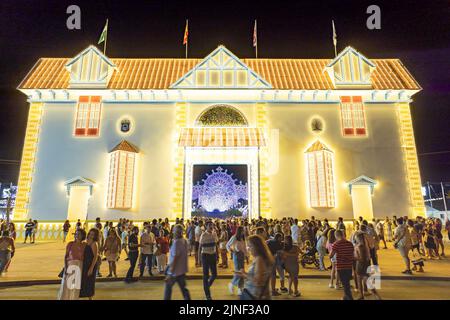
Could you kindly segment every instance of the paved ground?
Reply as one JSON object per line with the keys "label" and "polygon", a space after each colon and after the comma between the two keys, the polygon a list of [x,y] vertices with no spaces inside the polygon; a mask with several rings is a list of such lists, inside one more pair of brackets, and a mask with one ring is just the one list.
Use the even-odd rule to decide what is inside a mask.
{"label": "paved ground", "polygon": [[[13,259],[10,269],[4,276],[0,278],[0,282],[13,281],[40,280],[58,280],[57,276],[63,265],[63,259],[65,250],[65,246],[62,242],[38,242],[34,244],[28,244],[18,243],[16,253]],[[402,260],[397,250],[393,249],[391,244],[388,243],[388,249],[383,249],[379,250],[379,262],[382,276],[402,276],[401,271],[405,269]],[[418,278],[425,277],[450,277],[450,245],[447,241],[446,248],[448,257],[441,260],[426,261],[425,269],[425,273],[415,273],[414,277]],[[310,268],[300,268],[300,276],[327,276],[329,272],[322,272],[316,269]],[[125,275],[129,265],[128,261],[124,261],[125,255],[124,253],[121,259],[118,263],[118,273],[119,277]],[[201,268],[194,267],[193,256],[190,259],[190,274],[195,275],[201,275]],[[232,275],[231,263],[228,269],[219,269],[219,275]],[[102,262],[101,271],[105,277],[108,272],[107,262]],[[330,261],[326,258],[327,263]]]}
{"label": "paved ground", "polygon": [[[401,300],[413,300],[417,299],[440,300],[450,300],[450,282],[436,281],[413,281],[403,280],[399,281],[391,280],[389,281],[382,281],[379,292],[384,300],[396,299]],[[157,300],[163,298],[163,281],[142,281],[131,284],[126,284],[122,282],[97,283],[95,300]],[[300,281],[300,288],[302,295],[299,299],[285,295],[273,299],[277,300],[338,300],[342,298],[342,290],[329,289],[327,279],[309,279]],[[29,299],[50,300],[56,299],[59,285],[41,285],[25,287],[0,289],[0,300],[14,299],[25,300]],[[235,296],[231,296],[227,290],[227,284],[229,280],[221,279],[217,279],[212,288],[212,295],[215,300],[233,300],[238,298]],[[193,300],[204,300],[204,295],[201,280],[188,280],[188,286]],[[174,287],[174,293],[173,298],[178,300],[182,298],[178,288]],[[368,295],[367,299],[375,299]]]}

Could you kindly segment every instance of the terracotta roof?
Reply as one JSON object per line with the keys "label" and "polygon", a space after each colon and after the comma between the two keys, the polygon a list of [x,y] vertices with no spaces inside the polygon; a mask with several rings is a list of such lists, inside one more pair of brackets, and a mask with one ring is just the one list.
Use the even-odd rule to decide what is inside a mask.
{"label": "terracotta roof", "polygon": [[[117,67],[108,85],[108,89],[167,89],[203,59],[182,59],[160,58],[145,59],[113,58],[111,60]],[[321,90],[334,89],[331,81],[324,69],[331,59],[240,59],[247,65],[272,85],[274,89],[315,90]],[[64,65],[72,58],[41,58],[21,83],[18,89],[66,89],[69,85],[69,74]],[[377,65],[372,75],[373,89],[409,89],[416,90],[421,89],[419,85],[398,59],[370,59]]]}
{"label": "terracotta roof", "polygon": [[184,147],[252,147],[265,146],[266,144],[262,130],[258,128],[238,127],[229,127],[225,128],[213,127],[198,127],[194,128],[182,128],[179,139],[179,146]]}
{"label": "terracotta roof", "polygon": [[139,150],[133,145],[127,141],[125,140],[123,140],[111,150],[110,153],[116,151],[126,151],[128,152],[139,153]]}
{"label": "terracotta roof", "polygon": [[326,145],[321,142],[321,141],[318,140],[314,142],[305,152],[306,153],[318,151],[328,151],[332,152]]}

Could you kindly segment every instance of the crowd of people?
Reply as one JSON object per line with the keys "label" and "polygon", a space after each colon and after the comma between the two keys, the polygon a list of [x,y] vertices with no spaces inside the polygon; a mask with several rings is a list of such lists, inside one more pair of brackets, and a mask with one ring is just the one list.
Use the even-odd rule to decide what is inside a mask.
{"label": "crowd of people", "polygon": [[[66,242],[71,230],[75,239],[67,244],[63,270],[60,275],[62,281],[58,299],[94,298],[95,292],[96,277],[102,277],[100,266],[105,260],[108,264],[108,277],[117,277],[117,263],[123,255],[130,265],[124,279],[126,283],[135,282],[144,276],[146,270],[149,277],[157,273],[166,277],[164,299],[171,299],[173,285],[177,283],[185,299],[190,299],[190,293],[186,286],[186,275],[188,271],[188,257],[192,255],[195,266],[203,269],[203,287],[206,299],[212,299],[211,288],[217,276],[218,270],[232,268],[233,275],[228,287],[230,294],[236,294],[242,299],[267,299],[284,294],[299,298],[299,266],[312,265],[322,271],[330,271],[330,288],[343,290],[345,299],[353,299],[351,280],[354,280],[353,290],[363,299],[371,293],[376,298],[381,298],[375,288],[367,281],[375,267],[379,265],[378,250],[387,248],[387,243],[391,241],[405,263],[404,275],[424,271],[424,260],[441,259],[444,255],[443,229],[450,231],[450,221],[443,226],[440,219],[418,217],[412,220],[407,217],[365,220],[361,217],[350,224],[339,218],[336,223],[331,223],[326,219],[320,220],[313,217],[299,221],[293,218],[273,219],[249,219],[234,218],[224,220],[194,217],[190,220],[178,219],[172,223],[167,218],[144,222],[141,228],[128,219],[120,219],[115,223],[111,221],[102,223],[98,217],[90,229],[88,223],[78,220],[73,227],[68,220],[63,224],[63,241]],[[0,273],[7,271],[15,250],[14,240],[16,236],[14,224],[1,222],[0,255]],[[37,222],[30,220],[25,226],[25,242],[29,237],[32,244],[35,240]],[[139,278],[133,277],[137,265]]]}
{"label": "crowd of people", "polygon": [[[344,299],[353,299],[351,279],[354,279],[354,289],[362,300],[369,293],[380,299],[375,287],[366,285],[373,266],[378,266],[378,249],[387,247],[387,242],[392,242],[404,260],[405,266],[403,273],[410,274],[414,271],[423,272],[424,258],[439,259],[445,255],[442,234],[443,226],[440,219],[424,218],[419,217],[413,220],[406,217],[377,219],[368,222],[361,217],[348,226],[340,217],[335,224],[313,218],[300,221],[294,218],[249,220],[237,218],[224,220],[203,218],[194,218],[190,220],[177,219],[173,225],[167,219],[155,219],[144,223],[141,229],[128,219],[120,219],[116,224],[109,222],[102,224],[98,218],[86,237],[86,224],[76,223],[75,241],[68,243],[65,264],[74,263],[83,267],[79,296],[93,298],[95,291],[95,277],[100,277],[99,268],[102,261],[108,261],[109,277],[117,277],[116,264],[123,251],[130,265],[125,277],[127,283],[133,282],[144,276],[145,269],[151,277],[155,272],[166,275],[165,299],[170,299],[173,285],[178,284],[186,300],[190,297],[186,285],[186,275],[188,271],[188,256],[194,256],[195,266],[203,269],[203,286],[206,299],[212,299],[210,289],[217,276],[218,268],[227,269],[233,261],[233,277],[228,286],[230,294],[237,294],[243,299],[265,299],[283,294],[299,297],[299,265],[310,262],[323,271],[330,270],[329,288],[344,289]],[[137,264],[139,272],[139,278],[133,277]],[[79,254],[80,247],[74,243],[83,245],[84,255]],[[70,230],[70,222],[66,221],[64,230]],[[325,258],[328,254],[330,263],[328,267]],[[448,221],[445,228],[450,229]],[[280,287],[276,286],[278,279]]]}

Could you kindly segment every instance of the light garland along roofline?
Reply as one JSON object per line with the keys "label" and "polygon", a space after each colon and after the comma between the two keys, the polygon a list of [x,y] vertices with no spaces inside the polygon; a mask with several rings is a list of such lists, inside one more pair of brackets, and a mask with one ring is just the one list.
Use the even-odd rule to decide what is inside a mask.
{"label": "light garland along roofline", "polygon": [[67,90],[63,89],[55,90],[46,89],[42,90],[21,89],[22,92],[28,96],[28,102],[65,103],[76,103],[81,95],[101,95],[103,103],[184,103],[229,103],[233,102],[238,103],[255,103],[259,102],[270,103],[339,103],[341,96],[362,96],[364,103],[387,103],[412,102],[411,97],[419,90],[266,90],[245,90],[235,91],[231,97],[228,91],[222,90],[218,90],[214,100],[207,97],[210,96],[210,91],[199,90],[135,90]]}

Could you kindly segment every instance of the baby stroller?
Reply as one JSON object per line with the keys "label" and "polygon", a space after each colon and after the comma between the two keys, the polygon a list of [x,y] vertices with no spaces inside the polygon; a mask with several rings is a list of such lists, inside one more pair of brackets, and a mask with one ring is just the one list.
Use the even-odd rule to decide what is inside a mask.
{"label": "baby stroller", "polygon": [[313,265],[317,268],[319,269],[320,267],[319,261],[316,254],[317,254],[317,249],[313,246],[311,244],[308,240],[306,243],[305,253],[302,254],[300,259],[300,263],[304,269],[305,267],[306,269],[306,265]]}

